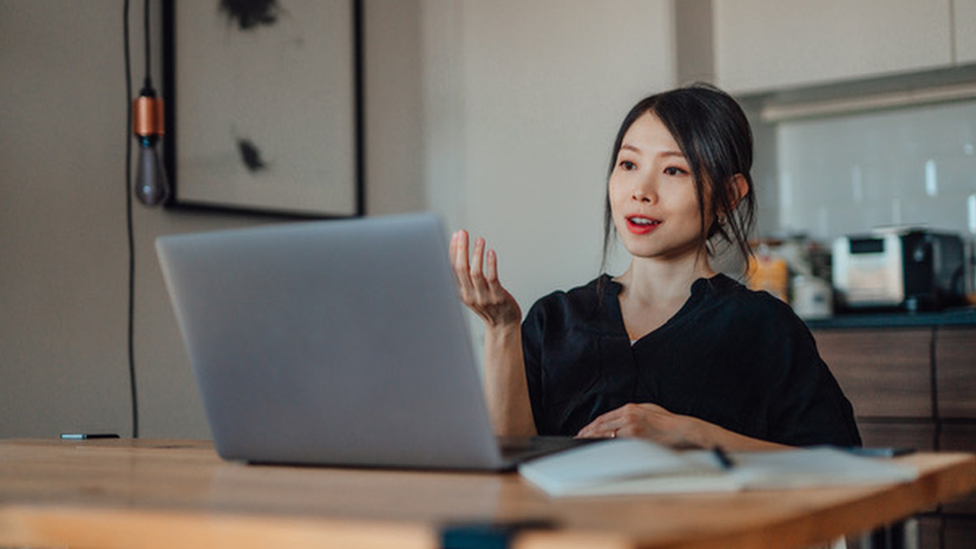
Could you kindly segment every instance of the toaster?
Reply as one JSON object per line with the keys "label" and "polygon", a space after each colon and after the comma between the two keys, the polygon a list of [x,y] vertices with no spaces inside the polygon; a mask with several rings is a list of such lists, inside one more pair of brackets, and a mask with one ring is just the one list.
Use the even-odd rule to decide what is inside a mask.
{"label": "toaster", "polygon": [[925,309],[938,309],[961,302],[964,298],[964,246],[962,238],[958,235],[915,228],[878,231],[872,234],[843,236],[836,239],[832,247],[832,279],[838,305],[842,307],[855,308],[864,307],[903,308],[911,311]]}

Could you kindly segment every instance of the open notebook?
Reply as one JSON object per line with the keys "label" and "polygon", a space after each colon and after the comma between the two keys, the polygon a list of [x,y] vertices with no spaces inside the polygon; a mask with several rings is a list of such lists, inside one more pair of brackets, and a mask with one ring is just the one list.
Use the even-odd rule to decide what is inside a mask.
{"label": "open notebook", "polygon": [[637,439],[613,439],[531,461],[518,466],[519,474],[552,497],[664,493],[712,492],[909,481],[917,478],[917,470],[881,459],[857,456],[845,450],[829,447],[772,451],[734,453],[728,456],[730,463],[724,462],[712,451],[693,451],[679,452],[649,441]]}

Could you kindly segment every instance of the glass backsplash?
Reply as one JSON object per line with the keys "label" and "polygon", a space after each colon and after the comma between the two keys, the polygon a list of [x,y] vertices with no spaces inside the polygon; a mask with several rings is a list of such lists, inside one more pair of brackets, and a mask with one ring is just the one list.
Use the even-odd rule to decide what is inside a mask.
{"label": "glass backsplash", "polygon": [[955,232],[971,239],[976,235],[976,100],[907,109],[849,115],[841,117],[781,122],[776,127],[779,231],[786,234],[803,233],[815,240],[828,242],[841,235],[863,233],[877,227],[897,225],[922,225],[934,230]]}

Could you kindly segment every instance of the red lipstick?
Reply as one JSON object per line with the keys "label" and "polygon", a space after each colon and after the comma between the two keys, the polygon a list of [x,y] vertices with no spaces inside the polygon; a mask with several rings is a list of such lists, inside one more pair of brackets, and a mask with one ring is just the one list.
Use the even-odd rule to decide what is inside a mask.
{"label": "red lipstick", "polygon": [[646,217],[640,216],[632,216],[626,218],[628,231],[629,230],[632,234],[641,235],[649,233],[658,227],[661,223],[660,221]]}

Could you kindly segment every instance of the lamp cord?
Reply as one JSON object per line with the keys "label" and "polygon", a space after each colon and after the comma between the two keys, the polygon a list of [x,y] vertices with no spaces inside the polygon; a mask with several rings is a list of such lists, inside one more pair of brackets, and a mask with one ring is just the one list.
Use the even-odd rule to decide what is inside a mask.
{"label": "lamp cord", "polygon": [[[126,143],[125,176],[126,218],[128,243],[128,322],[127,331],[128,365],[131,401],[132,423],[132,438],[139,438],[139,423],[134,350],[134,310],[135,288],[135,246],[134,239],[131,183],[132,135],[132,86],[129,31],[129,0],[124,0],[124,44],[127,122],[125,131]],[[146,48],[147,52],[147,75],[148,73],[148,10],[146,10],[147,32]]]}
{"label": "lamp cord", "polygon": [[144,42],[145,64],[145,83],[146,87],[151,87],[151,58],[150,23],[150,14],[149,10],[150,4],[150,0],[145,0],[144,5]]}

